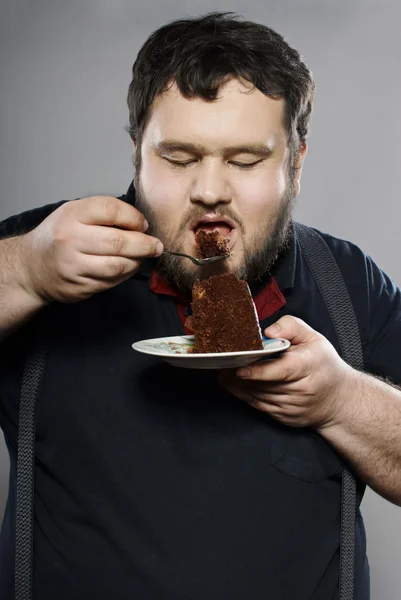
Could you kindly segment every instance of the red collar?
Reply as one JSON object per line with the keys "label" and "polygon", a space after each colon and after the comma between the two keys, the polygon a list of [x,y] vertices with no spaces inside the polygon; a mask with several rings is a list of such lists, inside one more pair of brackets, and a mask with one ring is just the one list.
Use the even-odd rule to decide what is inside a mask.
{"label": "red collar", "polygon": [[[279,288],[274,277],[271,276],[268,281],[265,287],[254,297],[254,301],[259,320],[262,321],[275,313],[286,304],[286,300]],[[189,323],[186,323],[187,319],[185,309],[190,307],[190,301],[185,297],[173,286],[169,284],[154,270],[150,280],[150,288],[154,293],[172,296],[176,300],[176,304],[179,315],[184,328],[187,334],[193,333]]]}

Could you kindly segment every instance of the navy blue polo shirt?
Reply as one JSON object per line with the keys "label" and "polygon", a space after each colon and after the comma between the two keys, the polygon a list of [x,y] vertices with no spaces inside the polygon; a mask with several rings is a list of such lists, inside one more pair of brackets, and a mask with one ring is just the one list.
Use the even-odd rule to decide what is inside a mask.
{"label": "navy blue polo shirt", "polygon": [[[34,560],[34,597],[43,600],[133,600],[246,600],[334,600],[338,594],[341,468],[343,463],[335,451],[312,429],[287,427],[232,396],[218,385],[216,372],[172,368],[155,357],[135,353],[130,346],[137,340],[184,333],[173,297],[154,293],[149,284],[155,261],[145,261],[136,276],[112,289],[73,305],[55,303],[0,344],[0,422],[10,454],[10,490],[0,538],[0,593],[2,600],[13,599],[16,462],[18,408],[24,357],[32,335],[46,337],[50,351],[37,401],[36,421]],[[361,336],[366,370],[401,384],[401,291],[362,250],[351,243],[323,234],[339,265],[353,303]],[[289,249],[277,262],[273,274],[286,303],[260,324],[264,328],[286,313],[299,317],[327,337],[339,352],[340,348],[329,316],[297,242],[294,236]],[[355,600],[366,600],[370,597],[363,520],[358,511],[355,585]],[[21,233],[34,227],[59,205],[46,206],[9,219],[0,224],[0,237]],[[358,481],[358,506],[363,498],[364,484]],[[134,203],[132,186],[123,200]]]}

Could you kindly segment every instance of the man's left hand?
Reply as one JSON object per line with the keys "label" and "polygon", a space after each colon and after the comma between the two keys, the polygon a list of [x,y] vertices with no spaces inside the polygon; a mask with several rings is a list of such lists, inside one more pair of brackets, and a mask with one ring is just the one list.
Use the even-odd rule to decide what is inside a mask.
{"label": "man's left hand", "polygon": [[225,370],[219,374],[219,381],[230,393],[284,424],[295,427],[304,427],[323,428],[340,420],[342,403],[346,398],[346,390],[352,383],[352,378],[355,371],[343,361],[329,341],[299,318],[289,316],[285,316],[264,331],[267,337],[281,337],[289,340],[292,345],[282,356],[260,363],[254,363],[245,368]]}

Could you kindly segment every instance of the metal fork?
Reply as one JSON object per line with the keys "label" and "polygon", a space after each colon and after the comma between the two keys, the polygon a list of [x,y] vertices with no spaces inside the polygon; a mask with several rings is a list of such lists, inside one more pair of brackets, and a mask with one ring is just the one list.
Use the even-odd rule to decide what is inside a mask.
{"label": "metal fork", "polygon": [[169,251],[164,249],[163,253],[178,256],[185,257],[191,260],[195,264],[199,266],[204,266],[208,265],[227,259],[229,255],[220,255],[202,259],[198,259],[193,257],[193,256],[182,253]]}

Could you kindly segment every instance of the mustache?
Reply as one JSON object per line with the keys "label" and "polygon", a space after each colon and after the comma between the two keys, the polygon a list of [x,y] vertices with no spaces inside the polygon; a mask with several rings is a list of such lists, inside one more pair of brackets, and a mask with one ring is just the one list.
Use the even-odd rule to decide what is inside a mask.
{"label": "mustache", "polygon": [[[234,210],[229,206],[219,203],[211,207],[200,202],[189,207],[182,217],[176,231],[179,232],[186,228],[191,221],[198,221],[207,215],[211,215],[222,220],[226,217],[232,220],[242,235],[246,232],[242,221]],[[158,228],[159,224],[156,216],[151,206],[146,199],[140,184],[139,180],[136,176],[134,184],[136,197],[135,206],[145,217],[149,223],[148,234],[153,235]]]}

